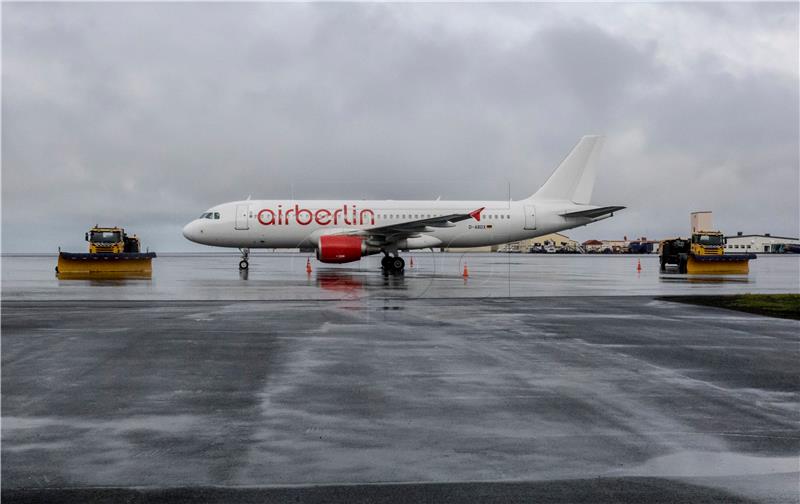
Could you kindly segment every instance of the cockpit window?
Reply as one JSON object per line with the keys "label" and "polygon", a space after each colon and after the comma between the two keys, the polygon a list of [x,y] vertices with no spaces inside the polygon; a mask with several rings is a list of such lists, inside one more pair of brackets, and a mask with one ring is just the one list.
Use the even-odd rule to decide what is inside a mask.
{"label": "cockpit window", "polygon": [[220,214],[219,212],[215,212],[214,215],[214,219],[216,220],[220,219]]}

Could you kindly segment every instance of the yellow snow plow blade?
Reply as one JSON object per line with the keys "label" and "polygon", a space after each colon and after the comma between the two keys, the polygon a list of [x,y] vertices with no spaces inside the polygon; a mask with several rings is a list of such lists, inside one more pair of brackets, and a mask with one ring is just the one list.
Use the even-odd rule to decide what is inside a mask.
{"label": "yellow snow plow blade", "polygon": [[749,261],[751,258],[748,254],[726,255],[721,255],[697,256],[693,254],[689,254],[686,266],[686,273],[691,274],[749,274]]}
{"label": "yellow snow plow blade", "polygon": [[157,256],[154,252],[144,253],[76,253],[60,252],[56,270],[58,277],[64,279],[97,278],[150,277],[152,273],[152,259]]}

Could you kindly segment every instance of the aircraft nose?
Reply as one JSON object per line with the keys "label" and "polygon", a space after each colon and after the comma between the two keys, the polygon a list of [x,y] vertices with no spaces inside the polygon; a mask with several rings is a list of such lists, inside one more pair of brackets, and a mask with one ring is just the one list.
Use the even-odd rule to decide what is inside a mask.
{"label": "aircraft nose", "polygon": [[199,231],[199,226],[196,220],[189,223],[183,228],[182,233],[185,238],[191,241],[199,243],[200,232]]}

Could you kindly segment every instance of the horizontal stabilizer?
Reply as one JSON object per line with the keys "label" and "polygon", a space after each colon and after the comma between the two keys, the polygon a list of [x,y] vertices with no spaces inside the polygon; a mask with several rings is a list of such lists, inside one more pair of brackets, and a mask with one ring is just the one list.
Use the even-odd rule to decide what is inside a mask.
{"label": "horizontal stabilizer", "polygon": [[623,206],[608,206],[604,207],[600,207],[577,211],[569,212],[560,215],[567,217],[578,218],[580,217],[591,218],[595,218],[614,213],[615,212],[627,208]]}

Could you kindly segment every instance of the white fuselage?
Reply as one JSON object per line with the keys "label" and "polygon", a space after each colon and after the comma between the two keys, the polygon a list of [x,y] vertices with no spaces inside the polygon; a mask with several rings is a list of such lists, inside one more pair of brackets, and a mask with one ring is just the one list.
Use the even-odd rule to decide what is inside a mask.
{"label": "white fuselage", "polygon": [[[599,207],[589,203],[595,178],[594,161],[602,143],[602,136],[588,135],[581,139],[539,190],[530,197],[519,201],[468,201],[316,200],[249,200],[226,203],[214,207],[184,227],[184,237],[195,242],[214,246],[242,248],[285,248],[316,249],[318,258],[324,262],[348,262],[357,260],[364,255],[381,252],[395,255],[395,269],[402,270],[403,262],[396,257],[399,250],[445,247],[475,247],[507,243],[584,225],[609,217],[623,206]],[[241,268],[247,268],[247,253],[244,249]]]}
{"label": "white fuselage", "polygon": [[186,225],[182,234],[191,241],[212,246],[246,248],[316,248],[321,235],[338,234],[352,230],[373,228],[444,215],[469,213],[483,207],[479,220],[472,218],[458,222],[451,227],[429,229],[399,241],[396,249],[403,250],[438,247],[473,247],[500,244],[543,235],[588,224],[601,219],[582,217],[565,217],[560,215],[578,209],[586,209],[587,205],[577,205],[568,201],[527,199],[520,201],[442,201],[344,200],[248,200],[225,203],[211,208],[203,214],[211,217],[199,218]]}

